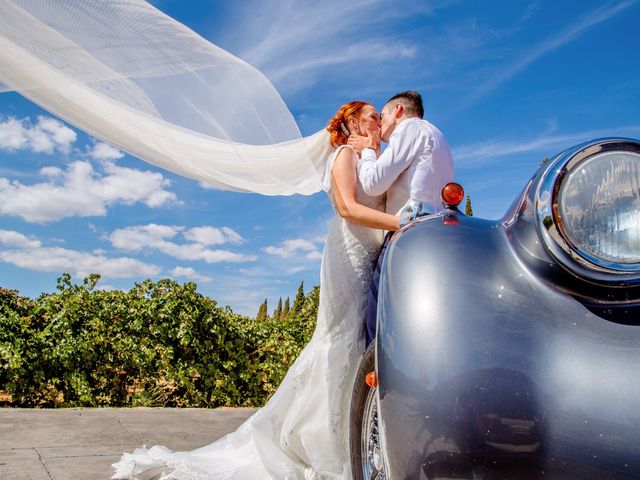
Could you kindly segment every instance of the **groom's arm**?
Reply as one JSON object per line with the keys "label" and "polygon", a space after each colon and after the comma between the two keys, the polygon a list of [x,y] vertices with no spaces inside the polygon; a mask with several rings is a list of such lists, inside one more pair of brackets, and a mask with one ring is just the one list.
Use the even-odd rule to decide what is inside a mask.
{"label": "groom's arm", "polygon": [[361,158],[358,164],[358,178],[366,194],[376,196],[385,192],[409,165],[415,156],[415,152],[418,132],[415,126],[411,125],[401,131],[392,133],[387,149],[376,160],[376,152],[371,148],[367,148],[362,151]]}

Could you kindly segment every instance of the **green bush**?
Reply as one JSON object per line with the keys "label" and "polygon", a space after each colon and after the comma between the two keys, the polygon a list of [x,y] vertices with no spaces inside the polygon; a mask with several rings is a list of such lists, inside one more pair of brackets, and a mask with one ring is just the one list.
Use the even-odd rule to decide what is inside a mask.
{"label": "green bush", "polygon": [[287,370],[313,334],[317,312],[318,288],[306,295],[304,307],[298,314],[282,319],[259,322],[233,313],[229,307],[218,307],[215,301],[198,293],[195,283],[180,284],[167,279],[156,282],[149,280],[137,284],[129,291],[104,291],[95,288],[100,277],[92,274],[79,285],[73,284],[69,274],[58,279],[57,292],[43,295],[34,300],[21,296],[15,291],[0,288],[0,388],[5,405],[25,407],[82,406],[182,406],[186,407],[259,406],[274,392]]}

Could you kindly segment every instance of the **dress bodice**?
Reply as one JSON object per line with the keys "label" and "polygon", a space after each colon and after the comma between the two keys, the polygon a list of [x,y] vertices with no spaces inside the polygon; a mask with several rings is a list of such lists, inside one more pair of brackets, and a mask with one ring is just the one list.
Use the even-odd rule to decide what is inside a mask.
{"label": "dress bodice", "polygon": [[[383,240],[384,234],[382,230],[367,227],[351,223],[346,220],[339,215],[336,207],[333,182],[331,180],[331,184],[327,184],[327,191],[333,208],[335,212],[335,216],[329,230],[328,241],[336,234],[335,230],[337,227],[340,231],[338,237],[346,241],[350,238],[357,241],[360,245],[356,249],[353,254],[361,255],[364,253],[368,257],[376,258]],[[356,199],[358,203],[373,209],[380,211],[385,211],[386,195],[372,196],[367,195],[359,182],[357,184]],[[355,152],[349,145],[344,145],[337,148],[330,157],[327,166],[327,172],[324,178],[332,179],[331,171],[335,160],[342,149],[346,148],[352,151],[355,156]]]}

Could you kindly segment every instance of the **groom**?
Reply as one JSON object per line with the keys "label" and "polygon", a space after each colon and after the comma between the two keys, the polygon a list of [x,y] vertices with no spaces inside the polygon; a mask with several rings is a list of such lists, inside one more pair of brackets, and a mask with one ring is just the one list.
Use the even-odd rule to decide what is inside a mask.
{"label": "groom", "polygon": [[[423,119],[424,112],[421,94],[415,91],[405,91],[395,95],[387,101],[381,112],[381,132],[368,132],[367,136],[350,135],[349,143],[357,152],[361,152],[361,159],[358,164],[358,178],[366,194],[373,196],[387,193],[386,213],[398,214],[414,202],[423,202],[438,210],[441,204],[440,193],[443,186],[453,180],[453,163],[448,144],[439,129],[427,121]],[[389,236],[386,237],[374,272],[368,299],[366,319],[367,347],[375,336],[378,288],[381,266]],[[376,153],[380,138],[389,144],[384,152],[376,159]]]}

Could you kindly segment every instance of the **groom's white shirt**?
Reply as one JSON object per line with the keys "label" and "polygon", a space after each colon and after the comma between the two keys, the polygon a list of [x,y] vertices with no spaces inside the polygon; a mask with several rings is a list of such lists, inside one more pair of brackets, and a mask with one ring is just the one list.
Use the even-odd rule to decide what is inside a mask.
{"label": "groom's white shirt", "polygon": [[426,202],[437,210],[442,210],[440,195],[442,187],[453,179],[453,162],[449,147],[442,133],[439,129],[427,121],[419,118],[408,118],[399,123],[390,137],[388,146],[377,160],[374,149],[363,149],[361,160],[357,163],[359,180],[365,192],[372,197],[387,192],[386,209],[388,213],[397,214],[409,199]]}

